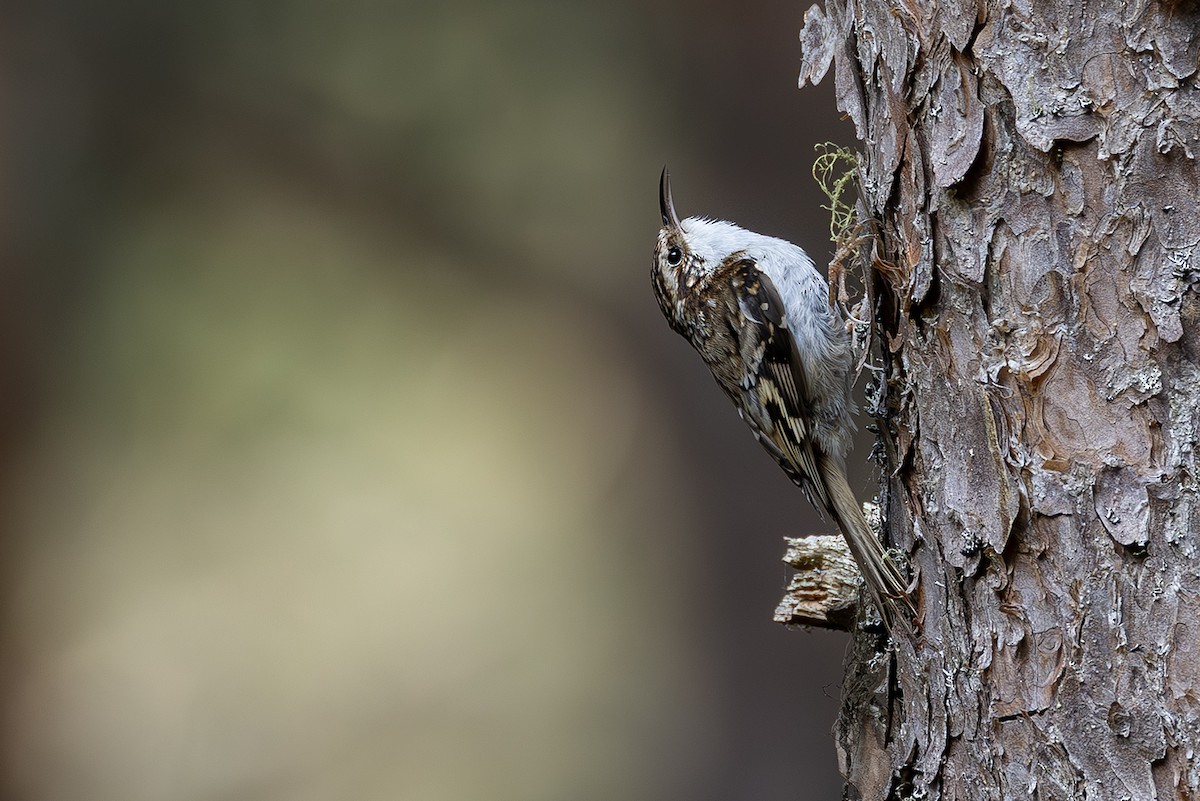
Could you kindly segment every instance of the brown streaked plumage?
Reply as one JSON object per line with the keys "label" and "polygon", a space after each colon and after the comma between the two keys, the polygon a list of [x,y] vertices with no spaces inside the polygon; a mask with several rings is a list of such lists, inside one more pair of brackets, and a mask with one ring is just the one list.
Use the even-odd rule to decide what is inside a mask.
{"label": "brown streaked plumage", "polygon": [[761,444],[818,509],[829,515],[842,531],[886,626],[892,624],[894,603],[912,613],[903,577],[871,530],[845,477],[844,459],[854,427],[848,398],[850,353],[847,334],[828,302],[828,285],[801,249],[787,242],[740,229],[730,223],[692,218],[680,221],[673,207],[668,173],[664,170],[660,185],[660,210],[662,219],[652,276],[656,297],[671,326],[694,346]]}

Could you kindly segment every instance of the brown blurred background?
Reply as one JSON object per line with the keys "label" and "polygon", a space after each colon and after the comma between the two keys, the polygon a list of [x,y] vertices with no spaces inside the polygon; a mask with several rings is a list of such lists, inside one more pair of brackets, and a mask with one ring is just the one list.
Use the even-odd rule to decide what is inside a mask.
{"label": "brown blurred background", "polygon": [[671,165],[679,211],[723,217],[803,243],[819,261],[827,258],[827,223],[810,176],[813,142],[850,139],[826,88],[796,90],[803,2],[741,10],[726,2],[488,2],[29,0],[5,3],[0,21],[0,257],[0,485],[4,533],[0,562],[0,798],[42,800],[392,799],[446,801],[818,799],[841,795],[831,736],[845,639],[829,633],[783,630],[770,617],[786,580],[780,536],[823,530],[804,500],[752,440],[695,355],[661,320],[648,281],[660,167]]}

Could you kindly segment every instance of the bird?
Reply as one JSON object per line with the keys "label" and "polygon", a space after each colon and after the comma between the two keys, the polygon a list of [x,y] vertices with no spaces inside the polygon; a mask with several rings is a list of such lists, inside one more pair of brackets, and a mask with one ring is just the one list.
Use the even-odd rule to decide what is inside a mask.
{"label": "bird", "polygon": [[913,612],[904,577],[871,530],[849,484],[844,467],[855,429],[850,391],[851,344],[839,312],[831,305],[828,283],[802,248],[785,240],[749,231],[731,222],[700,217],[677,218],[672,196],[669,173],[665,167],[660,178],[659,196],[662,225],[657,238],[651,275],[655,297],[670,326],[693,345],[758,441],[813,504],[839,527],[887,630],[892,629],[894,605]]}

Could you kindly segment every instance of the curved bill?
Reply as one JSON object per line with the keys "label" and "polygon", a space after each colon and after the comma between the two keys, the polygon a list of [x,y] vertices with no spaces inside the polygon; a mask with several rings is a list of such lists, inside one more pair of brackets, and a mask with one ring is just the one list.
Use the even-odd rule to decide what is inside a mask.
{"label": "curved bill", "polygon": [[679,228],[680,223],[673,206],[673,202],[670,185],[670,178],[668,170],[664,167],[660,180],[660,211],[664,227]]}

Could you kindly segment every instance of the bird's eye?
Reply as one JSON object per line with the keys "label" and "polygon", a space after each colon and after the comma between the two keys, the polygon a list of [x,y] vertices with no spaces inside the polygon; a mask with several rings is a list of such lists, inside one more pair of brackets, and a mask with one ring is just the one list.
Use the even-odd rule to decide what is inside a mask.
{"label": "bird's eye", "polygon": [[667,263],[671,266],[678,266],[682,260],[682,251],[677,247],[673,246],[669,248],[667,255]]}

